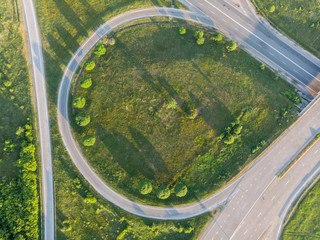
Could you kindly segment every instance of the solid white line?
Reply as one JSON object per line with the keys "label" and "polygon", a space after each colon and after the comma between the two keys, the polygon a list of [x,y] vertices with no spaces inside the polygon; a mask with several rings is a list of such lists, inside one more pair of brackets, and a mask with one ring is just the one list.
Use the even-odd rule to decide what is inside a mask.
{"label": "solid white line", "polygon": [[271,48],[273,49],[292,63],[300,68],[312,77],[319,81],[320,81],[317,77],[313,75],[296,63],[279,51],[271,45],[270,44],[266,42],[254,33],[239,23],[231,17],[230,16],[226,14],[218,8],[211,3],[206,0],[203,1],[207,2],[210,5],[216,9],[224,15],[231,19],[234,22],[240,26],[254,36],[258,39],[263,42]]}

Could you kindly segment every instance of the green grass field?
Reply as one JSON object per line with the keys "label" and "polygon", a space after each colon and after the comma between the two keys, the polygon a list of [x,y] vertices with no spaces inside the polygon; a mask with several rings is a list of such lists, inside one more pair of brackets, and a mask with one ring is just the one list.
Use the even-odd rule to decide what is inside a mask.
{"label": "green grass field", "polygon": [[138,0],[134,1],[122,0],[98,1],[100,0],[60,1],[48,0],[44,1],[37,1],[36,5],[42,37],[43,51],[45,62],[46,77],[48,82],[50,121],[53,157],[54,176],[55,184],[56,227],[57,239],[135,239],[148,240],[156,239],[160,240],[165,239],[180,240],[196,239],[200,231],[209,219],[208,215],[202,216],[184,221],[158,221],[137,217],[121,210],[100,197],[94,190],[90,188],[74,166],[67,153],[61,140],[56,119],[56,109],[57,91],[64,69],[72,54],[95,28],[108,19],[128,10],[144,7],[161,6],[170,6],[172,1],[164,0]]}
{"label": "green grass field", "polygon": [[23,38],[23,25],[18,19],[18,14],[13,1],[0,0],[0,104],[1,108],[0,119],[0,239],[6,240],[13,239],[39,239],[40,228],[39,197],[38,193],[37,160],[35,141],[33,137],[35,133],[33,130],[33,106],[31,102],[30,85],[31,85],[25,53]]}
{"label": "green grass field", "polygon": [[319,224],[320,220],[320,182],[318,182],[307,194],[303,200],[299,203],[298,207],[289,222],[284,229],[282,236],[282,240],[292,240],[315,239],[319,239],[320,235],[320,228]]}
{"label": "green grass field", "polygon": [[[264,14],[280,29],[308,50],[312,52],[319,57],[320,55],[320,26],[319,28],[320,20],[319,16],[320,12],[319,3],[320,2],[312,0],[284,0],[280,1],[262,0],[253,0]],[[267,10],[271,5],[275,5],[275,11],[271,13]]]}
{"label": "green grass field", "polygon": [[[74,126],[78,140],[88,134],[96,136],[97,141],[93,147],[82,149],[85,155],[92,166],[111,186],[133,199],[154,204],[168,204],[194,201],[216,190],[239,171],[246,162],[253,157],[252,151],[264,142],[268,142],[288,125],[281,118],[281,109],[294,106],[280,93],[293,90],[291,86],[283,80],[279,79],[268,69],[260,69],[261,64],[240,49],[228,54],[223,43],[216,43],[206,35],[207,42],[201,46],[197,45],[190,29],[186,35],[179,35],[177,27],[168,25],[151,25],[129,29],[116,36],[116,46],[108,46],[106,55],[92,58],[96,64],[95,70],[84,72],[83,76],[92,78],[93,84],[89,89],[78,88],[77,95],[86,97],[86,106],[75,113],[88,113],[91,117],[91,123],[85,127]],[[164,201],[156,199],[155,192],[144,196],[138,193],[138,182],[145,179],[151,180],[155,190],[161,185],[166,185],[172,188],[180,181],[187,185],[189,192],[185,198],[171,197]],[[234,121],[244,129],[232,145],[227,145],[219,138]]]}

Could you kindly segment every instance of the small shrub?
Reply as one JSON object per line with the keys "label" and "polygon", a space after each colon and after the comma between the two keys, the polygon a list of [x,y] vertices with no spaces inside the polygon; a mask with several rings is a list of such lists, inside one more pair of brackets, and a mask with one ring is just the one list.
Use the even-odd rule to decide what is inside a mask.
{"label": "small shrub", "polygon": [[193,34],[196,39],[198,39],[203,38],[204,34],[204,32],[200,30],[196,30],[196,32],[195,30]]}
{"label": "small shrub", "polygon": [[281,93],[283,94],[282,95],[286,96],[287,98],[295,104],[297,105],[300,104],[302,99],[300,95],[293,91],[285,91]]}
{"label": "small shrub", "polygon": [[85,98],[81,96],[78,96],[74,98],[73,101],[73,106],[76,108],[82,108],[84,107],[86,102]]}
{"label": "small shrub", "polygon": [[90,135],[87,135],[82,138],[82,143],[83,145],[88,147],[89,146],[95,145],[94,144],[96,140],[95,137]]}
{"label": "small shrub", "polygon": [[153,189],[152,184],[149,180],[143,180],[139,182],[139,184],[138,188],[140,193],[144,195],[149,194],[152,190]]}
{"label": "small shrub", "polygon": [[222,34],[218,33],[215,33],[214,35],[213,33],[212,40],[219,42],[222,41],[223,37],[222,39]]}
{"label": "small shrub", "polygon": [[5,87],[10,87],[12,84],[12,82],[10,81],[5,81],[4,83]]}
{"label": "small shrub", "polygon": [[265,69],[265,65],[263,64],[261,64],[260,67],[261,70],[264,70]]}
{"label": "small shrub", "polygon": [[180,27],[179,30],[179,34],[182,35],[186,34],[186,28],[184,27]]}
{"label": "small shrub", "polygon": [[226,44],[226,48],[229,52],[233,51],[237,49],[237,45],[236,42],[232,41],[228,41]]}
{"label": "small shrub", "polygon": [[81,113],[77,115],[75,119],[77,124],[80,126],[85,126],[89,124],[90,122],[90,116],[84,113]]}
{"label": "small shrub", "polygon": [[197,44],[199,45],[203,45],[205,41],[206,40],[202,37],[198,39],[197,40]]}
{"label": "small shrub", "polygon": [[180,183],[176,185],[174,189],[175,195],[178,197],[184,197],[187,193],[188,191],[187,186],[181,183]]}
{"label": "small shrub", "polygon": [[242,126],[237,124],[238,125],[235,125],[233,129],[233,133],[239,135],[240,134],[243,127]]}
{"label": "small shrub", "polygon": [[88,77],[84,77],[80,79],[80,86],[85,89],[89,88],[92,84],[92,79]]}
{"label": "small shrub", "polygon": [[103,44],[101,43],[99,44],[95,47],[95,49],[94,54],[98,56],[99,57],[103,55],[105,55],[106,51],[106,50]]}
{"label": "small shrub", "polygon": [[272,13],[274,12],[276,8],[275,9],[275,5],[269,5],[268,10],[271,14]]}
{"label": "small shrub", "polygon": [[156,191],[156,196],[160,199],[167,199],[170,195],[171,193],[168,187],[163,185],[159,187]]}
{"label": "small shrub", "polygon": [[90,71],[94,69],[95,65],[94,61],[91,60],[89,61],[85,64],[85,70]]}
{"label": "small shrub", "polygon": [[235,140],[233,135],[229,134],[227,136],[223,138],[223,141],[224,143],[230,145],[228,144],[233,144]]}

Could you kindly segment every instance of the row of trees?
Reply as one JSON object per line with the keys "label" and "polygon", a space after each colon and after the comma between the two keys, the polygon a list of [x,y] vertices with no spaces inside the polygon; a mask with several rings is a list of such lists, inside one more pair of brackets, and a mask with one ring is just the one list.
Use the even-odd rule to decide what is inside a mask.
{"label": "row of trees", "polygon": [[[146,195],[152,192],[153,189],[152,184],[149,180],[143,180],[139,182],[138,188],[140,193],[144,195]],[[167,199],[171,194],[171,190],[167,187],[169,186],[162,185],[158,187],[156,191],[156,196],[160,199]],[[184,197],[187,193],[188,191],[187,186],[181,183],[179,183],[174,187],[173,191],[177,197]]]}
{"label": "row of trees", "polygon": [[19,159],[15,166],[18,168],[19,176],[10,180],[3,178],[0,184],[0,239],[39,239],[39,197],[37,185],[37,162],[35,158],[35,147],[33,143],[32,126],[27,124],[25,127],[16,132],[21,143],[19,147]]}
{"label": "row of trees", "polygon": [[[204,35],[204,31],[200,30],[197,30],[193,32],[193,36],[194,36],[198,45],[203,45],[205,41]],[[226,42],[226,48],[228,51],[229,52],[233,51],[237,49],[237,43],[231,40]],[[218,33],[214,33],[211,38],[213,40],[217,42],[221,42],[223,39],[223,38],[222,34]],[[184,27],[180,27],[179,30],[179,34],[182,35],[186,34],[187,33],[187,29]]]}
{"label": "row of trees", "polygon": [[[91,119],[89,115],[85,113],[80,113],[75,116],[75,123],[81,127],[85,127],[90,123]],[[77,96],[73,99],[73,103],[72,103],[75,108],[80,109],[84,108],[84,107],[86,103],[86,99],[82,96]],[[82,143],[83,145],[88,147],[94,145],[94,144],[96,140],[94,136],[90,135],[85,135],[82,139]],[[92,85],[92,79],[86,76],[81,78],[79,82],[81,87],[84,89],[89,89]],[[94,54],[99,57],[105,55],[106,51],[106,49],[102,43],[101,43],[96,46],[94,50]],[[93,60],[90,60],[85,63],[85,70],[87,71],[91,71],[95,68],[96,64]]]}

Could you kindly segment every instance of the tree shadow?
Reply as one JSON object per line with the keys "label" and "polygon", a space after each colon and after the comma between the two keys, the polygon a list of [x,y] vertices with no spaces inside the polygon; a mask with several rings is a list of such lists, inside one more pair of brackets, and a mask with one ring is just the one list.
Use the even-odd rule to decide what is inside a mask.
{"label": "tree shadow", "polygon": [[164,174],[168,172],[168,170],[165,163],[160,154],[154,147],[146,137],[138,130],[130,126],[129,127],[129,131],[132,137],[139,148],[139,152],[140,150],[143,156],[144,154],[144,158],[146,161],[148,166],[152,168],[154,173],[157,173]]}
{"label": "tree shadow", "polygon": [[63,41],[65,42],[67,49],[69,49],[73,52],[75,52],[80,46],[77,41],[75,36],[74,38],[63,26],[59,25],[56,28],[58,33]]}
{"label": "tree shadow", "polygon": [[114,160],[131,176],[135,175],[140,172],[144,176],[149,179],[154,179],[154,175],[155,173],[152,167],[147,162],[145,158],[144,154],[141,153],[141,150],[136,148],[135,145],[119,132],[113,129],[109,130],[110,131],[105,130],[101,125],[97,129],[97,133],[98,137],[103,143],[112,155]]}
{"label": "tree shadow", "polygon": [[70,6],[63,0],[58,0],[54,1],[56,4],[57,9],[58,8],[60,12],[65,18],[77,31],[80,36],[87,36],[88,34],[85,26],[81,19],[78,16]]}

